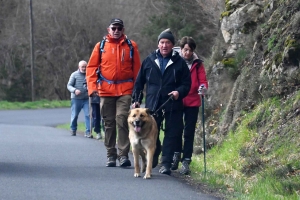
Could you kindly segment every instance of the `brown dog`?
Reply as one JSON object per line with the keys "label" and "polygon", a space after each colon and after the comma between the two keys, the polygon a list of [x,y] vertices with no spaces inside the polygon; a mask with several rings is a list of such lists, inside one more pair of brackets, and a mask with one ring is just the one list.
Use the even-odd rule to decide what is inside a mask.
{"label": "brown dog", "polygon": [[140,177],[140,173],[139,154],[142,159],[142,172],[146,172],[143,178],[147,179],[151,178],[152,167],[153,157],[156,147],[156,142],[158,135],[158,131],[156,122],[151,114],[149,109],[145,108],[136,108],[131,110],[128,117],[129,133],[129,137],[132,148],[134,159],[134,169],[135,167],[134,177]]}

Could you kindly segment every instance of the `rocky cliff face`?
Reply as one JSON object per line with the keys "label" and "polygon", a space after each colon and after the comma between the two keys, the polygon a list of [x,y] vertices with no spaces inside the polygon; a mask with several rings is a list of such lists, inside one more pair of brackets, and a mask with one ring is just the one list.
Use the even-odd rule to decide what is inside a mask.
{"label": "rocky cliff face", "polygon": [[[226,10],[221,14],[220,25],[220,34],[215,46],[208,72],[208,76],[210,84],[209,93],[207,97],[206,111],[207,131],[209,135],[209,143],[213,145],[231,130],[235,130],[241,117],[243,112],[251,111],[259,102],[275,97],[283,99],[289,99],[300,87],[300,0],[226,0],[225,4]],[[293,107],[290,112],[294,112],[300,105],[299,101],[294,103]]]}

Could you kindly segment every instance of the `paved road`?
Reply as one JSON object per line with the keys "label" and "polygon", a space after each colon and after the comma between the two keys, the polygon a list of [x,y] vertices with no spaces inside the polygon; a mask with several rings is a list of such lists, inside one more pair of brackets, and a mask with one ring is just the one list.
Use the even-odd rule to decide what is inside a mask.
{"label": "paved road", "polygon": [[[91,139],[85,138],[81,134],[74,137],[70,136],[69,131],[55,128],[56,125],[61,124],[68,123],[70,118],[70,109],[42,109],[36,110],[0,111],[0,200],[42,200],[59,199],[70,200],[96,199],[111,200],[180,200],[190,199],[205,200],[218,199],[218,198],[199,193],[182,181],[172,176],[163,175],[158,173],[158,169],[154,168],[153,178],[149,180],[145,180],[133,177],[133,167],[124,169],[119,167],[111,168],[105,167],[106,157],[106,153],[103,142]],[[82,114],[79,121],[83,121]],[[133,161],[131,154],[130,159]]]}

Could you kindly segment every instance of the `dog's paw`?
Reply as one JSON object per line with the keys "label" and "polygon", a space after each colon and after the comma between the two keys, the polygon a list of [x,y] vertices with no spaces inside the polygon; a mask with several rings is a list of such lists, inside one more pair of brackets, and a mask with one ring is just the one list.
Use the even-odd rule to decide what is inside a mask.
{"label": "dog's paw", "polygon": [[134,173],[134,177],[140,177],[140,174],[138,173]]}
{"label": "dog's paw", "polygon": [[150,179],[151,178],[151,174],[144,174],[146,175],[142,178],[145,179]]}

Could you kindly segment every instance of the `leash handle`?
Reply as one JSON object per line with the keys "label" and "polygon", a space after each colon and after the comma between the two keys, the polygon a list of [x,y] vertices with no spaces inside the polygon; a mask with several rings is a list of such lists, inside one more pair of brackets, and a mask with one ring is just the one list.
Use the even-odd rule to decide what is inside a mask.
{"label": "leash handle", "polygon": [[174,95],[172,94],[171,94],[168,100],[170,99],[170,100],[174,100],[173,97],[174,99]]}
{"label": "leash handle", "polygon": [[135,103],[134,101],[135,108],[140,108],[140,104],[139,101],[140,103],[142,96],[142,92],[144,91],[140,91],[139,96],[138,94],[138,98],[137,95],[134,95],[135,100],[134,98]]}
{"label": "leash handle", "polygon": [[140,105],[137,105],[140,103],[138,102],[133,103],[135,104],[135,108],[140,108]]}

